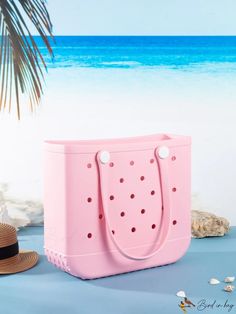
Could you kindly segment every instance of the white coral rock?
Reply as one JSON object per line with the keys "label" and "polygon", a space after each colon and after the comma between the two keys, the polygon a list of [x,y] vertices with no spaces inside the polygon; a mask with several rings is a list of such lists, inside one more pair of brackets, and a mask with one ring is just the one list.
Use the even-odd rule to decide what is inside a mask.
{"label": "white coral rock", "polygon": [[0,222],[9,224],[13,226],[17,229],[29,225],[38,225],[43,223],[43,205],[39,202],[27,200],[25,201],[17,199],[7,196],[6,191],[8,190],[7,185],[0,185]]}
{"label": "white coral rock", "polygon": [[230,229],[229,222],[226,218],[220,217],[208,212],[200,211],[196,210],[192,210],[192,225],[191,223],[192,231],[192,237],[197,238],[209,237],[214,236],[224,236],[229,230]]}

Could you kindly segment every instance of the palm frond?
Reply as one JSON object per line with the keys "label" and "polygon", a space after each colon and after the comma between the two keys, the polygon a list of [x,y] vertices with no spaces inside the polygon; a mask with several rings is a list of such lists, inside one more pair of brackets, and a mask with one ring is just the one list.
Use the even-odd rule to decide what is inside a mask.
{"label": "palm frond", "polygon": [[42,83],[44,77],[42,68],[46,69],[46,63],[35,40],[30,31],[25,20],[25,16],[38,32],[51,57],[53,57],[53,53],[50,42],[50,37],[53,41],[52,28],[52,24],[45,4],[45,0],[0,0],[0,110],[8,107],[9,111],[11,110],[12,95],[14,93],[16,101],[18,119],[20,119],[20,94],[27,93],[32,111],[34,106],[40,103],[41,97],[43,92]]}

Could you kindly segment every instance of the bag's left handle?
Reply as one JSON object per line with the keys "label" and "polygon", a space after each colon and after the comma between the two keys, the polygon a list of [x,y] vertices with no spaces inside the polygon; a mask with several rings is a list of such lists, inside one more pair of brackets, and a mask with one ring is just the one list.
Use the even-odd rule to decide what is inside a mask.
{"label": "bag's left handle", "polygon": [[106,227],[112,241],[115,246],[120,253],[125,257],[132,260],[144,260],[152,257],[158,253],[162,248],[166,242],[168,236],[171,223],[171,202],[169,186],[168,163],[168,158],[169,151],[168,147],[163,146],[155,148],[155,155],[158,167],[159,177],[161,189],[162,205],[162,220],[158,238],[155,246],[155,250],[148,254],[141,256],[136,256],[129,253],[119,244],[112,232],[111,224],[109,219],[108,192],[108,173],[110,157],[110,153],[107,151],[101,151],[97,153],[97,160],[99,172],[99,177],[101,196],[102,203],[105,220]]}

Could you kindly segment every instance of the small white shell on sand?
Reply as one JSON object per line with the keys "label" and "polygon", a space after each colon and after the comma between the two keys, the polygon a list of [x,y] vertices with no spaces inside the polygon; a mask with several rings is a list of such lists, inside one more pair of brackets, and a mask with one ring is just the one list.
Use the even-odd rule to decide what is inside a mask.
{"label": "small white shell on sand", "polygon": [[185,298],[186,296],[185,292],[183,291],[179,291],[175,294],[179,297]]}
{"label": "small white shell on sand", "polygon": [[212,278],[209,280],[209,284],[214,285],[216,285],[220,283],[220,281],[219,280],[215,278]]}
{"label": "small white shell on sand", "polygon": [[235,277],[226,277],[224,280],[224,282],[228,283],[232,283],[235,279]]}
{"label": "small white shell on sand", "polygon": [[234,292],[232,291],[236,288],[232,285],[227,285],[224,287],[224,291],[229,292]]}

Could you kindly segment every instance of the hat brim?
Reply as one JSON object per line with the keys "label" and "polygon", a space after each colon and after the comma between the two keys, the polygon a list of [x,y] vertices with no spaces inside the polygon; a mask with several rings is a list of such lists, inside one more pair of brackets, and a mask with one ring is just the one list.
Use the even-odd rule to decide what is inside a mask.
{"label": "hat brim", "polygon": [[37,264],[39,257],[37,252],[33,251],[20,251],[18,255],[18,257],[17,262],[6,264],[3,266],[0,265],[0,275],[12,274],[16,273],[23,272],[33,267]]}

